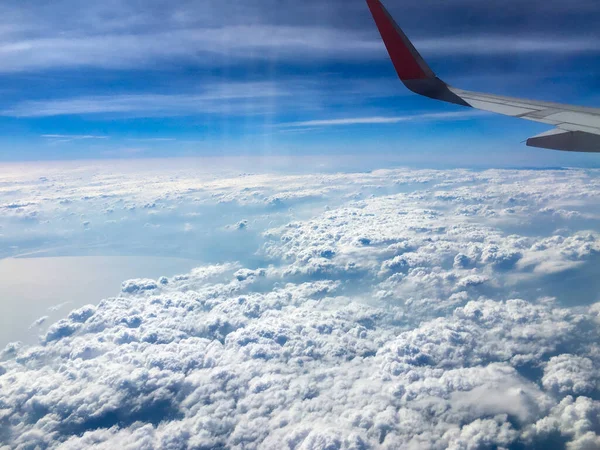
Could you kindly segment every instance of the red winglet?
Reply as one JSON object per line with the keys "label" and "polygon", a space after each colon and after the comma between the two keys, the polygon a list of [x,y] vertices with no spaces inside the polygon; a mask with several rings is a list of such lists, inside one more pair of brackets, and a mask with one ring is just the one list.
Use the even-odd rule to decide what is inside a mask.
{"label": "red winglet", "polygon": [[406,36],[398,26],[385,8],[379,0],[366,0],[397,73],[401,80],[416,80],[420,79],[435,78],[434,74],[421,57]]}

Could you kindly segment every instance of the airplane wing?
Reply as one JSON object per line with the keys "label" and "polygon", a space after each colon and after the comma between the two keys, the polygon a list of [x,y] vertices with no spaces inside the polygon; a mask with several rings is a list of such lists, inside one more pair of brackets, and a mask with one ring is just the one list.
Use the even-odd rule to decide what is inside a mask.
{"label": "airplane wing", "polygon": [[544,123],[554,126],[552,130],[530,138],[526,141],[528,146],[558,150],[586,152],[600,152],[600,109],[580,107],[555,103],[521,99],[468,91],[451,87],[436,76],[379,0],[366,0],[397,73],[402,82],[413,92],[434,99],[501,114]]}

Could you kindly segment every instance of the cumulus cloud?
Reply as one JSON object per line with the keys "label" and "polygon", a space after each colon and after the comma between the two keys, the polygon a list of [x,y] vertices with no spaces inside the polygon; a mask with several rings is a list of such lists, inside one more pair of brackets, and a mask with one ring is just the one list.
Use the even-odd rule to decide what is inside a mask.
{"label": "cumulus cloud", "polygon": [[[575,440],[590,439],[597,428],[592,422],[583,429],[564,416],[559,399],[565,392],[553,388],[544,374],[543,390],[527,374],[528,365],[540,365],[559,346],[576,348],[583,322],[568,311],[516,300],[504,302],[472,300],[449,316],[409,326],[404,307],[373,307],[340,295],[342,285],[329,281],[284,284],[266,272],[233,272],[233,267],[221,266],[154,283],[152,293],[138,289],[75,311],[49,329],[42,346],[16,349],[14,358],[4,362],[0,400],[4,414],[4,440],[20,445],[114,448],[146,442],[148,447],[214,447],[281,448],[282,441],[291,448],[364,448],[375,447],[454,448],[509,445],[526,438],[532,441],[555,430]],[[593,399],[579,396],[586,408],[599,408]],[[148,280],[133,280],[126,285],[149,286]],[[214,281],[206,283],[205,271]],[[557,366],[554,358],[547,365]]]}
{"label": "cumulus cloud", "polygon": [[595,391],[597,388],[598,378],[597,371],[592,360],[574,355],[565,354],[551,358],[545,368],[542,383],[547,390],[553,390],[560,394],[584,394]]}
{"label": "cumulus cloud", "polygon": [[[253,265],[234,260],[202,265],[186,274],[157,278],[125,280],[118,296],[76,309],[49,327],[36,346],[11,344],[4,349],[0,366],[0,440],[15,448],[162,448],[359,449],[598,448],[600,432],[597,367],[600,360],[598,322],[600,303],[581,301],[574,306],[561,283],[575,270],[580,285],[594,286],[585,269],[594,266],[600,235],[585,227],[596,222],[590,205],[598,201],[600,187],[593,183],[596,171],[407,171],[402,169],[358,174],[279,175],[239,174],[217,179],[184,173],[155,176],[94,174],[97,185],[80,186],[66,178],[42,194],[24,187],[15,202],[34,202],[48,215],[102,203],[119,214],[132,208],[147,223],[148,217],[159,218],[161,211],[186,211],[176,228],[219,207],[235,207],[235,214],[224,216],[222,227],[252,223],[242,234],[229,231],[220,243],[261,230]],[[552,227],[533,226],[539,217],[548,217],[547,207],[589,213],[585,223],[579,215],[552,215]],[[58,198],[73,202],[60,205]]]}

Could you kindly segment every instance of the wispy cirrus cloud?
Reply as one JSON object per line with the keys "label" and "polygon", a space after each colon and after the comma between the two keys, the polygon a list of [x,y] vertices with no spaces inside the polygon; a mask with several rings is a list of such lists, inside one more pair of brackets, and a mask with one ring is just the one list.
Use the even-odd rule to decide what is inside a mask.
{"label": "wispy cirrus cloud", "polygon": [[382,116],[360,117],[334,119],[312,120],[279,124],[283,127],[289,127],[293,128],[298,127],[323,127],[336,126],[357,125],[380,124],[391,124],[409,121],[428,120],[459,120],[486,115],[487,113],[480,111],[466,110],[465,111],[430,113],[398,116]]}
{"label": "wispy cirrus cloud", "polygon": [[126,139],[129,141],[142,142],[167,142],[174,141],[178,140],[176,138],[156,137],[154,138],[130,138]]}
{"label": "wispy cirrus cloud", "polygon": [[78,141],[101,140],[105,140],[109,139],[109,136],[101,135],[88,135],[66,134],[44,134],[40,136],[45,139],[52,144],[60,144],[64,143]]}
{"label": "wispy cirrus cloud", "polygon": [[41,137],[49,139],[68,139],[72,140],[93,139],[108,139],[108,136],[96,135],[78,135],[58,134],[43,134],[45,135],[41,135]]}
{"label": "wispy cirrus cloud", "polygon": [[[110,69],[138,69],[156,66],[167,61],[178,61],[203,66],[243,63],[249,60],[267,60],[272,59],[297,62],[324,58],[338,60],[366,60],[383,59],[387,56],[378,36],[370,32],[313,26],[292,26],[258,25],[254,26],[227,26],[216,28],[190,29],[134,34],[80,35],[71,37],[55,36],[0,41],[0,72],[16,72],[63,68],[96,67]],[[573,36],[559,39],[549,36],[459,35],[416,39],[415,44],[424,53],[432,55],[468,55],[541,53],[600,52],[600,45],[597,39]]]}
{"label": "wispy cirrus cloud", "polygon": [[[362,56],[381,47],[376,39],[366,39],[364,34],[322,27],[261,25],[257,26],[226,26],[217,28],[189,29],[160,32],[146,32],[139,34],[80,35],[72,37],[50,36],[30,39],[6,40],[0,43],[0,72],[15,72],[70,67],[99,67],[113,69],[133,69],[152,66],[165,61],[188,61],[201,66],[223,65],[225,61],[230,64],[238,60],[281,58],[331,57],[345,59]],[[214,58],[221,55],[224,59]]]}
{"label": "wispy cirrus cloud", "polygon": [[[318,128],[324,132],[332,127],[365,123],[393,123],[416,119],[396,116],[429,109],[417,97],[397,98],[410,93],[398,81],[365,2],[307,0],[302,2],[291,0],[204,0],[200,3],[187,0],[130,2],[118,0],[81,5],[73,0],[59,0],[55,2],[7,0],[0,3],[0,77],[3,93],[0,103],[0,122],[10,123],[16,117],[32,123],[19,156],[7,145],[0,152],[0,158],[74,157],[101,151],[107,146],[127,147],[127,137],[176,136],[178,144],[196,136],[201,122],[206,140],[226,134],[237,140],[265,130],[254,130],[256,123],[306,122],[310,124],[270,127],[290,144],[295,145],[293,136]],[[446,2],[427,0],[411,4],[390,0],[382,0],[439,75],[466,89],[594,106],[594,59],[600,52],[597,25],[600,13],[594,0],[508,2],[509,6],[473,0]],[[49,145],[72,139],[80,148],[90,147],[88,153],[74,151],[74,146],[55,145],[51,150],[36,154],[41,134],[66,133],[92,136],[100,131],[111,136],[109,143],[91,139],[47,138]],[[477,78],[474,84],[459,81],[464,76]],[[174,117],[169,121],[128,119]],[[268,80],[275,90],[268,91],[267,83],[257,84],[256,80]],[[455,135],[463,142],[468,126]],[[229,87],[230,93],[219,89],[215,81]],[[158,145],[149,145],[153,152],[159,153]],[[85,121],[72,120],[74,116],[85,116]],[[37,118],[56,117],[51,122]],[[424,117],[418,120],[447,120]]]}
{"label": "wispy cirrus cloud", "polygon": [[191,114],[221,113],[234,114],[250,114],[262,112],[271,105],[270,98],[289,96],[290,92],[280,85],[269,82],[234,82],[206,85],[202,92],[195,94],[154,94],[150,93],[77,97],[45,100],[31,100],[18,103],[0,112],[1,116],[16,117],[44,117],[68,115],[111,114],[121,114],[139,117],[172,116]]}
{"label": "wispy cirrus cloud", "polygon": [[449,36],[417,40],[415,44],[421,52],[437,55],[488,55],[542,53],[555,53],[590,52],[595,53],[600,52],[600,44],[597,39],[590,37],[572,37],[557,39],[551,36],[523,36],[477,35],[475,36]]}

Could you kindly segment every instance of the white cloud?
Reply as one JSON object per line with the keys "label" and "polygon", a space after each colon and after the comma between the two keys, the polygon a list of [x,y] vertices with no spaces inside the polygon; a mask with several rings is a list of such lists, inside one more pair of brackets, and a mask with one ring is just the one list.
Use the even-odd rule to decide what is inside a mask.
{"label": "white cloud", "polygon": [[454,55],[494,55],[524,53],[564,53],[587,52],[600,52],[600,46],[592,39],[575,37],[560,40],[542,36],[484,36],[459,36],[455,37],[447,36],[440,38],[417,41],[415,44],[424,54],[429,52],[433,54]]}
{"label": "white cloud", "polygon": [[29,327],[32,328],[39,327],[43,325],[46,321],[48,318],[48,316],[43,316],[39,318]]}
{"label": "white cloud", "polygon": [[174,141],[178,140],[176,138],[156,137],[154,138],[135,138],[126,139],[130,141],[145,142],[163,142]]}
{"label": "white cloud", "polygon": [[594,367],[594,364],[591,359],[567,354],[551,358],[545,368],[542,382],[545,388],[550,391],[554,391],[560,394],[573,394],[578,395],[592,392],[597,389],[598,379],[597,371]]}
{"label": "white cloud", "polygon": [[108,139],[108,136],[90,135],[75,135],[55,134],[45,134],[40,137],[51,139],[66,140],[72,140],[93,139]]}
{"label": "white cloud", "polygon": [[[65,448],[124,446],[136,439],[146,440],[151,447],[165,446],[168,441],[186,445],[275,448],[282,442],[296,443],[299,449],[336,441],[344,449],[361,442],[366,446],[439,446],[459,448],[467,441],[509,446],[520,438],[520,430],[552,416],[555,400],[516,372],[523,355],[533,352],[536,362],[560,340],[565,345],[575,344],[577,331],[561,324],[565,319],[577,327],[566,311],[553,311],[549,306],[473,301],[447,319],[438,319],[402,333],[405,323],[393,323],[393,310],[370,307],[335,295],[342,286],[324,282],[290,284],[261,293],[261,276],[240,279],[223,267],[206,267],[218,277],[211,284],[193,274],[157,284],[153,294],[138,292],[78,310],[49,330],[43,347],[18,349],[14,360],[5,362],[0,400],[11,417],[9,442],[45,445],[66,440]],[[532,340],[522,342],[521,334],[510,331],[527,322]],[[517,418],[519,427],[509,424],[508,417]],[[569,434],[569,424],[560,426]]]}
{"label": "white cloud", "polygon": [[431,120],[457,120],[480,116],[485,114],[477,111],[459,111],[458,112],[428,113],[403,116],[387,117],[383,116],[367,117],[362,117],[335,119],[314,120],[286,123],[282,123],[281,126],[290,127],[311,127],[355,125],[372,124],[391,124],[408,121]]}
{"label": "white cloud", "polygon": [[[20,117],[43,117],[76,114],[102,114],[109,113],[132,114],[145,117],[194,114],[201,113],[235,113],[234,104],[239,106],[240,114],[263,113],[267,106],[258,100],[291,95],[284,87],[268,82],[234,82],[206,84],[201,92],[186,94],[138,94],[98,96],[43,100],[30,100],[19,103],[1,112],[3,116]],[[105,137],[93,136],[43,135],[48,138],[72,140],[77,139],[100,139]]]}
{"label": "white cloud", "polygon": [[[111,210],[116,222],[138,219],[134,234],[160,232],[163,240],[171,245],[190,223],[184,242],[196,242],[189,235],[211,227],[223,229],[215,259],[227,263],[202,265],[185,275],[124,281],[119,296],[77,309],[49,327],[39,346],[8,345],[0,365],[0,438],[11,445],[72,448],[283,448],[508,448],[520,444],[534,448],[565,442],[568,448],[595,448],[600,431],[597,369],[599,359],[597,318],[600,305],[586,299],[570,305],[564,277],[577,268],[578,286],[593,291],[595,274],[593,270],[600,246],[598,233],[583,228],[596,223],[593,208],[600,194],[596,171],[444,171],[400,169],[348,174],[268,174],[243,171],[217,177],[210,166],[198,171],[188,161],[186,168],[149,167],[132,171],[94,167],[52,171],[49,167],[1,174],[0,199],[3,205],[36,204],[41,220],[86,215]],[[233,257],[253,235],[259,252],[249,265]],[[578,214],[548,215],[548,207],[589,213],[585,222]],[[242,234],[225,230],[227,225],[252,223]],[[151,219],[161,223],[160,228],[142,228]],[[103,223],[90,217],[96,228]],[[165,217],[179,219],[170,225]]]}
{"label": "white cloud", "polygon": [[355,59],[357,54],[362,57],[375,50],[382,50],[379,40],[365,38],[364,33],[318,26],[294,26],[257,24],[248,26],[241,25],[214,27],[203,27],[162,31],[150,31],[138,34],[114,33],[99,35],[85,33],[68,37],[53,35],[44,37],[0,42],[0,66],[4,72],[35,70],[60,67],[99,67],[115,69],[127,69],[154,66],[164,61],[185,60],[201,65],[213,65],[216,59],[232,58],[236,60],[282,58],[288,59],[329,57],[348,59]]}
{"label": "white cloud", "polygon": [[567,443],[567,449],[572,450],[583,450],[597,448],[599,441],[597,432],[600,403],[583,396],[577,397],[576,399],[571,396],[567,396],[556,406],[552,409],[550,414],[533,425],[526,436],[542,438],[550,436],[554,433],[558,433],[562,437],[572,441]]}
{"label": "white cloud", "polygon": [[[9,35],[0,40],[0,71],[14,72],[61,68],[98,67],[112,69],[128,69],[144,67],[154,67],[167,61],[188,61],[197,65],[210,65],[243,61],[273,59],[290,61],[307,60],[322,58],[364,61],[387,58],[383,45],[374,31],[338,28],[330,26],[301,24],[291,25],[271,24],[262,22],[249,25],[226,24],[219,26],[205,24],[187,28],[175,23],[165,29],[164,25],[138,32],[109,30],[99,33],[84,29],[60,34],[46,31],[43,35]],[[594,39],[576,36],[556,38],[551,36],[531,35],[512,37],[491,34],[487,35],[444,36],[414,40],[416,47],[426,55],[485,55],[550,53],[599,52],[600,48]]]}

